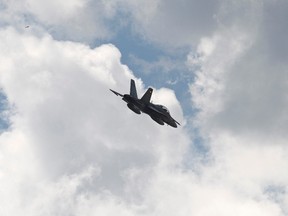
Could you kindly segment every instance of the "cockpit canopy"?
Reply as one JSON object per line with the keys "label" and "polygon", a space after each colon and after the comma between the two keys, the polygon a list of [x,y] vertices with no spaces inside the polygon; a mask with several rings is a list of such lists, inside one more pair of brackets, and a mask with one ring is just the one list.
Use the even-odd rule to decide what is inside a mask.
{"label": "cockpit canopy", "polygon": [[166,109],[168,108],[162,105],[157,105],[160,107],[166,112],[170,114],[168,109]]}

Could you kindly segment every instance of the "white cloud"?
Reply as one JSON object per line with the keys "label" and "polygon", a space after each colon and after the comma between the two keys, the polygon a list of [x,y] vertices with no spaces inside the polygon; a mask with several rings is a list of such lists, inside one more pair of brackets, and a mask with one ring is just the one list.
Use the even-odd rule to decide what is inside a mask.
{"label": "white cloud", "polygon": [[[174,130],[173,128],[159,126],[146,115],[137,116],[126,108],[125,104],[110,92],[109,88],[125,92],[129,91],[129,78],[135,78],[127,66],[121,64],[119,51],[112,45],[106,45],[93,49],[78,43],[66,42],[59,42],[46,35],[40,38],[26,33],[20,33],[12,28],[8,28],[0,32],[1,44],[1,68],[1,75],[0,82],[9,102],[17,109],[11,120],[11,129],[1,135],[1,175],[0,180],[3,187],[0,199],[4,205],[0,207],[4,215],[18,215],[20,211],[24,215],[46,215],[58,212],[65,214],[74,213],[81,214],[88,209],[94,212],[112,214],[118,211],[126,216],[130,211],[128,207],[129,201],[133,202],[141,198],[143,191],[133,192],[139,185],[133,185],[135,178],[142,178],[138,182],[144,185],[149,185],[149,176],[154,173],[158,166],[173,167],[181,163],[183,154],[188,144],[188,140],[183,129]],[[177,120],[181,121],[182,112],[174,93],[170,90],[162,89],[155,91],[155,100],[166,103]],[[138,79],[139,93],[144,92],[142,81]],[[131,177],[130,170],[140,174]],[[16,200],[11,203],[10,196]],[[144,175],[140,172],[147,169]],[[94,207],[96,201],[99,204]]]}
{"label": "white cloud", "polygon": [[[7,3],[4,15],[6,25],[17,26],[0,30],[0,84],[15,112],[11,118],[11,128],[0,135],[0,215],[88,215],[205,215],[265,215],[269,216],[284,215],[288,213],[287,178],[287,108],[287,65],[285,58],[287,51],[282,35],[287,35],[284,19],[287,3],[279,0],[272,3],[265,1],[242,1],[191,3],[187,5],[183,2],[164,4],[160,1],[141,2],[137,5],[130,1],[106,2],[95,4],[89,1],[82,2],[78,1],[64,2],[59,8],[64,7],[67,11],[56,10],[53,19],[48,19],[55,7],[55,2],[47,3],[48,10],[40,14],[43,5],[30,1],[30,16],[36,19],[41,29],[52,27],[51,32],[63,27],[63,34],[74,33],[83,22],[87,24],[79,32],[78,39],[92,37],[95,29],[103,33],[94,37],[106,37],[111,33],[102,20],[113,18],[126,5],[136,30],[147,39],[170,46],[192,45],[198,43],[196,55],[192,50],[186,61],[192,69],[199,68],[195,80],[191,85],[193,105],[199,110],[192,122],[199,131],[205,145],[209,148],[204,163],[199,162],[199,156],[188,146],[191,142],[183,128],[174,129],[160,126],[144,115],[137,116],[107,89],[111,88],[123,93],[129,91],[129,78],[135,78],[141,95],[144,91],[144,85],[140,79],[136,79],[127,66],[120,64],[121,52],[110,43],[93,49],[80,43],[58,41],[42,30],[40,34],[33,30],[25,31],[18,29],[23,22],[21,8],[28,12],[28,7],[17,1]],[[182,111],[173,91],[166,89],[155,90],[153,102],[166,104],[175,118],[182,122]],[[189,160],[189,164],[193,164],[193,171],[184,166],[184,160]],[[97,5],[101,12],[91,15]],[[275,35],[270,32],[280,33]]]}
{"label": "white cloud", "polygon": [[223,109],[223,105],[227,93],[225,85],[227,81],[226,77],[230,69],[246,50],[249,45],[247,36],[238,31],[232,31],[216,33],[212,38],[203,38],[198,47],[198,51],[196,57],[192,52],[187,59],[187,63],[190,67],[195,68],[200,66],[200,68],[196,73],[196,77],[194,82],[191,86],[193,105],[197,108],[201,110],[200,117],[202,121],[209,117],[209,116],[219,112]]}
{"label": "white cloud", "polygon": [[[168,172],[163,172],[156,177],[150,196],[151,201],[149,203],[156,209],[154,214],[150,215],[173,215],[177,214],[182,215],[202,215],[206,216],[214,214],[219,215],[230,215],[236,213],[240,215],[276,215],[280,214],[280,210],[278,206],[264,199],[262,200],[255,200],[237,192],[234,188],[230,188],[215,179],[209,179],[201,180],[191,174],[189,175],[182,173],[173,173],[173,175]],[[159,204],[159,200],[163,201]]]}
{"label": "white cloud", "polygon": [[[22,1],[16,0],[14,1],[6,1],[1,3],[4,7],[0,7],[1,13],[0,17],[1,19],[0,26],[7,26],[12,25],[22,31],[37,32],[49,32],[55,38],[62,40],[67,40],[80,41],[87,44],[92,43],[97,39],[109,39],[116,33],[110,29],[109,22],[116,14],[115,4],[109,2],[99,1],[81,0],[63,1],[59,2],[54,0],[50,1],[42,1],[28,0]],[[28,25],[29,29],[24,28]]]}

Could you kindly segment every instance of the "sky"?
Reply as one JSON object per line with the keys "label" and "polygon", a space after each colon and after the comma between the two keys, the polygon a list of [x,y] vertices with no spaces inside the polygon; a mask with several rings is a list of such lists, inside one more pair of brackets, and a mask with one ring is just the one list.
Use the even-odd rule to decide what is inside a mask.
{"label": "sky", "polygon": [[[1,216],[95,215],[144,216],[209,216],[213,215],[230,216],[283,216],[288,215],[288,108],[288,42],[288,1],[284,0],[164,0],[62,0],[0,0],[0,211]],[[152,98],[153,103],[165,105],[181,126],[177,128],[159,125],[145,114],[137,115],[127,108],[124,102],[109,91],[110,88],[122,93],[128,93],[130,79],[135,79],[139,96],[149,87],[155,89]]]}

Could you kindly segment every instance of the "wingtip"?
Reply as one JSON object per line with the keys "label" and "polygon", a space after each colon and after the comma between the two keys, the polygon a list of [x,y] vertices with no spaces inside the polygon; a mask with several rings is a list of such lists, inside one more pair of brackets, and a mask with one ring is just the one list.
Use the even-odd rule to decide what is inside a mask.
{"label": "wingtip", "polygon": [[114,94],[118,96],[118,95],[114,90],[110,89],[109,88],[110,91],[114,93]]}
{"label": "wingtip", "polygon": [[117,96],[119,96],[123,97],[123,95],[111,89],[108,89],[115,94]]}

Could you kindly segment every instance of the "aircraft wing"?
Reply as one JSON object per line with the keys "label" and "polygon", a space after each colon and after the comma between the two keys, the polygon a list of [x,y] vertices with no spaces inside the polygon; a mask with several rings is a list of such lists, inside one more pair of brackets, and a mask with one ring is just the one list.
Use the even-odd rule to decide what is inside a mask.
{"label": "aircraft wing", "polygon": [[111,89],[109,90],[112,91],[115,95],[123,97],[125,96]]}

